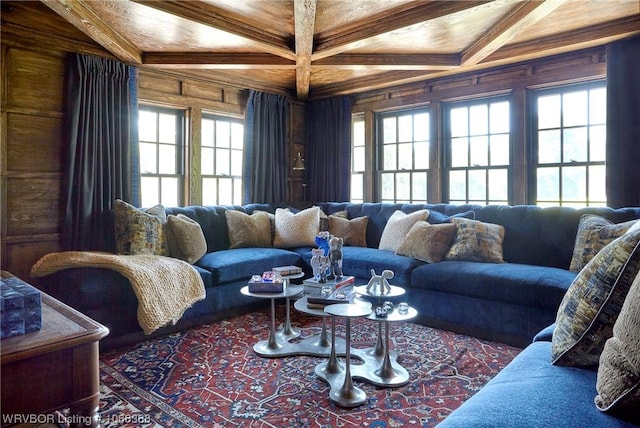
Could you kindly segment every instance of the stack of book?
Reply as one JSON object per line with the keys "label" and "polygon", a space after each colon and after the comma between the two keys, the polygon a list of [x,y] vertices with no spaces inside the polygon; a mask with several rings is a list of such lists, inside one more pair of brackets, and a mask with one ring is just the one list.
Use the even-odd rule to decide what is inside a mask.
{"label": "stack of book", "polygon": [[333,290],[330,294],[325,295],[321,294],[312,294],[307,296],[307,307],[310,309],[323,309],[326,305],[345,303],[352,303],[356,295],[355,291],[352,286],[348,286]]}
{"label": "stack of book", "polygon": [[291,265],[287,266],[284,266],[274,267],[273,266],[272,271],[284,277],[285,276],[297,275],[301,273],[302,273],[302,268],[297,266]]}
{"label": "stack of book", "polygon": [[322,283],[313,278],[305,279],[303,283],[304,294],[320,294],[323,287],[329,286],[334,290],[347,286],[354,285],[355,281],[355,276],[343,276],[338,280],[333,280]]}

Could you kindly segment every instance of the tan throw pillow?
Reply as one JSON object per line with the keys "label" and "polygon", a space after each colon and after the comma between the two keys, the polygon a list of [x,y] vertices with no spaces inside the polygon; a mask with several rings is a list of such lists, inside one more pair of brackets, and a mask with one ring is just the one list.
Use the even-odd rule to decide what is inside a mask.
{"label": "tan throw pillow", "polygon": [[578,228],[572,257],[569,270],[574,272],[578,272],[603,248],[609,243],[623,234],[637,221],[635,220],[617,224],[613,223],[607,219],[596,215],[589,214],[581,215]]}
{"label": "tan throw pillow", "polygon": [[451,218],[451,223],[457,226],[457,231],[453,243],[445,256],[445,260],[462,260],[482,262],[504,263],[502,246],[505,232],[504,227],[500,225],[462,218]]}
{"label": "tan throw pillow", "polygon": [[351,246],[366,247],[366,230],[368,222],[368,217],[366,216],[358,217],[350,220],[336,215],[330,215],[328,218],[329,228],[328,230],[331,235],[342,238],[345,246]]}
{"label": "tan throw pillow", "polygon": [[397,250],[396,254],[410,257],[430,263],[435,263],[439,262],[443,259],[450,247],[457,232],[457,228],[455,224],[447,224],[447,223],[432,225],[425,221],[418,221],[411,229],[402,243]]}
{"label": "tan throw pillow", "polygon": [[[321,209],[320,208],[319,214],[320,218],[319,227],[319,231],[329,231],[329,215],[328,215]],[[333,216],[340,217],[346,219],[348,219],[348,212],[345,210],[341,211],[339,211],[330,215]]]}
{"label": "tan throw pillow", "polygon": [[640,227],[635,227],[603,248],[580,272],[568,289],[558,309],[552,341],[552,363],[557,365],[574,366],[583,366],[596,365],[599,360],[605,341],[611,337],[614,324],[630,287],[640,268]]}
{"label": "tan throw pillow", "polygon": [[382,250],[387,250],[395,253],[398,247],[399,247],[414,224],[419,221],[426,221],[429,215],[429,211],[425,209],[406,214],[399,210],[395,211],[391,216],[384,227],[378,248]]}
{"label": "tan throw pillow", "polygon": [[595,398],[595,404],[601,410],[630,420],[635,423],[640,423],[640,415],[637,410],[640,406],[640,275],[636,275],[613,328],[613,336],[607,340],[600,358],[596,386],[598,394]]}
{"label": "tan throw pillow", "polygon": [[324,211],[320,209],[319,214],[319,231],[328,231],[329,229],[329,220],[328,216]]}
{"label": "tan throw pillow", "polygon": [[309,246],[316,247],[315,238],[318,234],[319,230],[319,207],[311,207],[294,214],[290,210],[280,208],[276,209],[275,216],[275,236],[273,246],[280,248],[288,248],[304,246]]}
{"label": "tan throw pillow", "polygon": [[596,387],[598,394],[595,398],[595,404],[601,410],[631,420],[635,423],[640,423],[640,416],[637,411],[640,406],[640,275],[637,275],[631,286],[622,308],[613,328],[613,336],[605,342],[603,351],[600,357]]}
{"label": "tan throw pillow", "polygon": [[252,216],[240,211],[230,209],[225,211],[228,227],[228,235],[230,244],[229,249],[235,248],[268,247],[272,247],[271,234],[271,225],[268,213],[260,211],[254,212]]}
{"label": "tan throw pillow", "polygon": [[157,205],[146,210],[139,209],[117,198],[114,205],[115,217],[116,253],[125,255],[144,254],[148,254],[166,256],[170,255],[166,244],[165,228],[166,218],[165,208],[161,205]]}
{"label": "tan throw pillow", "polygon": [[168,215],[166,228],[167,234],[167,243],[169,250],[171,256],[185,261],[191,264],[195,263],[206,254],[207,248],[206,240],[201,227],[198,222],[183,214],[176,215]]}

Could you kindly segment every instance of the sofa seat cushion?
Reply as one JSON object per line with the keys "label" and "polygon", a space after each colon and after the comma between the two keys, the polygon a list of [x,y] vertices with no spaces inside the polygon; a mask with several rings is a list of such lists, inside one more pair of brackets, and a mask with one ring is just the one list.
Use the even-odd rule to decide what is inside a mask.
{"label": "sofa seat cushion", "polygon": [[599,411],[594,404],[596,372],[591,370],[551,365],[549,360],[551,343],[542,341],[533,343],[523,350],[518,356],[479,391],[446,418],[438,427],[519,427],[618,427],[635,426],[622,420]]}
{"label": "sofa seat cushion", "polygon": [[245,279],[248,281],[252,274],[260,274],[277,266],[296,265],[300,264],[301,258],[299,254],[295,252],[276,248],[236,248],[234,249],[224,250],[208,253],[197,262],[197,266],[211,272],[213,284],[218,284]]}
{"label": "sofa seat cushion", "polygon": [[[355,276],[357,278],[371,278],[371,269],[373,269],[379,274],[386,269],[393,270],[395,277],[389,281],[392,285],[407,287],[410,283],[411,273],[415,268],[425,264],[422,261],[405,256],[397,255],[393,252],[371,248],[357,247],[343,247],[343,263],[342,267],[345,275]],[[312,254],[309,252],[304,255],[305,261],[309,262]]]}
{"label": "sofa seat cushion", "polygon": [[556,311],[566,292],[575,277],[576,273],[557,268],[509,263],[491,263],[464,261],[443,261],[443,262],[421,266],[413,271],[411,282],[413,287],[489,300],[533,307],[550,309]]}

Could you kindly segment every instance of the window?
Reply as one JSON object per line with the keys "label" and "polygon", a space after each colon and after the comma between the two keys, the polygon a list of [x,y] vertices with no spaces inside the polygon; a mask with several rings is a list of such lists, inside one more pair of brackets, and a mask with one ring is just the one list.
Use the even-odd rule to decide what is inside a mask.
{"label": "window", "polygon": [[430,141],[430,116],[428,110],[423,108],[409,111],[382,113],[377,116],[378,138],[378,193],[380,202],[409,203],[427,203],[427,180],[429,165]]}
{"label": "window", "polygon": [[241,120],[212,115],[203,115],[201,134],[201,157],[202,197],[203,205],[229,205],[242,203],[242,174],[243,154],[244,126]]}
{"label": "window", "polygon": [[353,119],[352,128],[352,145],[351,168],[351,183],[350,190],[351,194],[350,199],[352,203],[362,203],[364,200],[364,191],[365,155],[365,122],[363,117],[357,117]]}
{"label": "window", "polygon": [[506,96],[489,100],[479,100],[452,104],[446,107],[447,126],[445,126],[445,141],[447,152],[448,184],[448,199],[450,203],[457,204],[471,203],[478,204],[508,204],[509,200],[510,134],[510,103]]}
{"label": "window", "polygon": [[605,174],[606,138],[606,90],[604,82],[594,83],[534,92],[534,132],[533,139],[535,150],[535,203],[542,206],[559,205],[578,207],[606,205]]}
{"label": "window", "polygon": [[139,112],[139,141],[141,184],[141,203],[143,207],[150,207],[157,204],[161,204],[165,206],[178,206],[182,200],[183,166],[183,141],[184,137],[183,126],[184,116],[182,111],[141,106]]}

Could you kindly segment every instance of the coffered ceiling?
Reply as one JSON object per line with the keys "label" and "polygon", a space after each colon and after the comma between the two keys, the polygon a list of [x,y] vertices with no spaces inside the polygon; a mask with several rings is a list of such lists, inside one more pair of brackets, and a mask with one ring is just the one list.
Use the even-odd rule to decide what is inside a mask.
{"label": "coffered ceiling", "polygon": [[141,66],[177,70],[184,73],[210,78],[238,86],[286,94],[302,100],[358,92],[428,79],[434,77],[516,62],[598,45],[640,33],[640,0],[546,0],[542,1],[484,0],[236,0],[90,0],[41,0],[45,5],[122,61]]}

